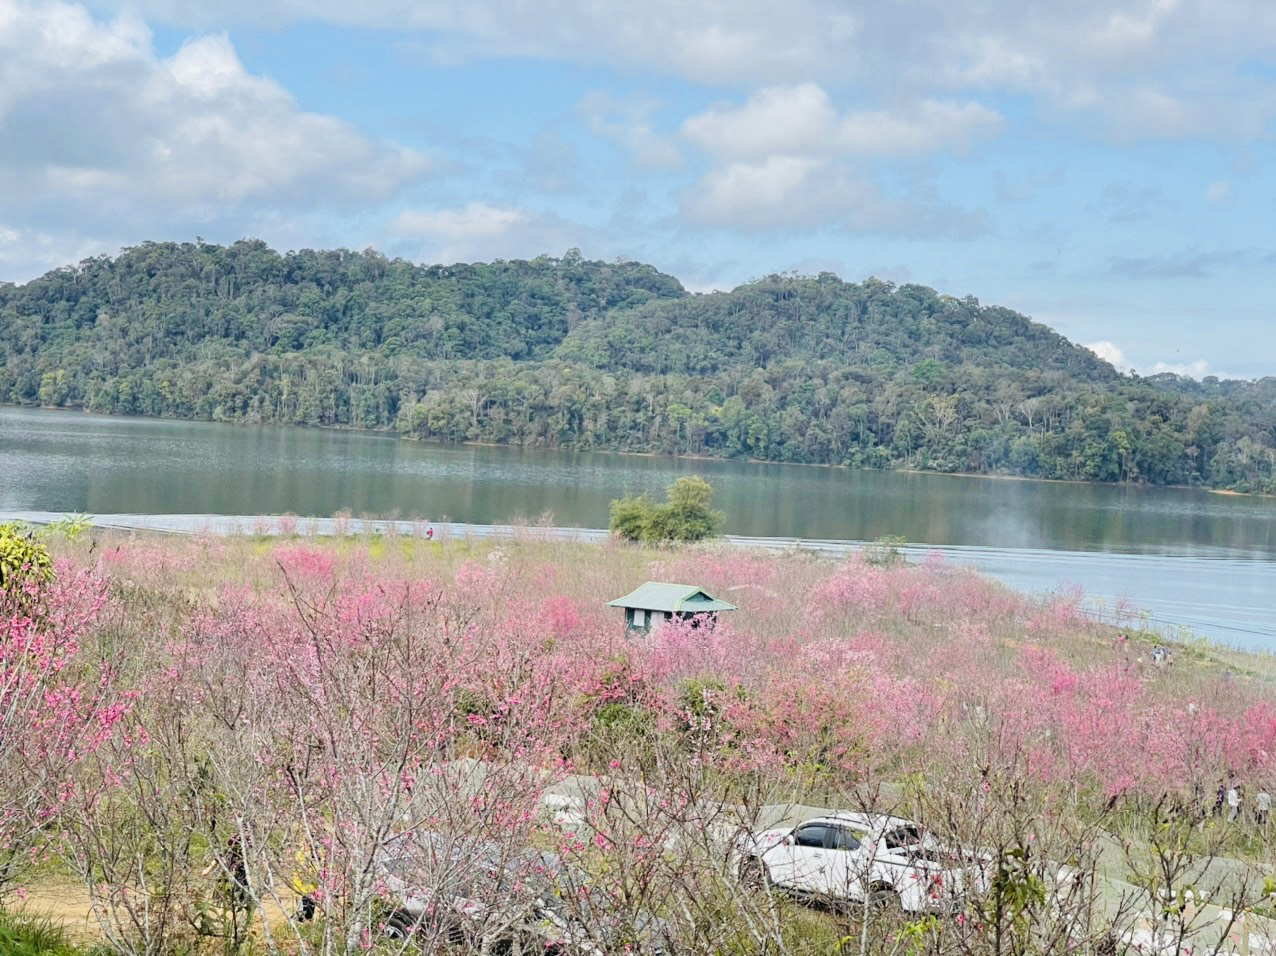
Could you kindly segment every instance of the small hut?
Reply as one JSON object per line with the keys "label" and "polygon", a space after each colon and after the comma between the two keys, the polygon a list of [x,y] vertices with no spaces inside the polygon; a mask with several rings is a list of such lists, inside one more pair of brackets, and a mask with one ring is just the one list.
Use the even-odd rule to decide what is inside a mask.
{"label": "small hut", "polygon": [[689,618],[705,614],[710,622],[715,622],[718,612],[738,609],[733,605],[714,598],[701,588],[692,585],[652,582],[647,582],[629,594],[609,602],[609,606],[625,608],[625,620],[628,631],[646,635],[657,623],[678,618]]}

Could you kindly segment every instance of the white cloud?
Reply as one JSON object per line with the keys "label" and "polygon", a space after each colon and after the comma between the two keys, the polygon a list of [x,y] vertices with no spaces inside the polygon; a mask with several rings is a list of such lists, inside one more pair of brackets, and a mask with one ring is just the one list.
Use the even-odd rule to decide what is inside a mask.
{"label": "white cloud", "polygon": [[891,112],[881,110],[853,113],[843,118],[838,137],[850,151],[873,155],[906,155],[946,149],[966,150],[973,140],[996,137],[1004,125],[1003,118],[994,110],[974,101],[959,103],[924,99],[907,110]]}
{"label": "white cloud", "polygon": [[0,223],[0,283],[7,276],[30,277],[104,251],[111,246],[85,239],[69,239],[36,229],[13,227]]}
{"label": "white cloud", "polygon": [[1184,98],[1158,86],[1138,86],[1126,94],[1126,103],[1122,104],[1120,112],[1126,125],[1121,135],[1128,137],[1133,131],[1159,137],[1174,138],[1189,136],[1200,126],[1200,118],[1194,114],[1193,106]]}
{"label": "white cloud", "polygon": [[973,139],[996,136],[1004,123],[997,112],[976,102],[958,103],[924,100],[891,110],[852,111],[839,115],[826,91],[813,82],[790,86],[768,87],[755,92],[744,105],[719,105],[684,122],[682,132],[688,140],[715,155],[736,158],[762,157],[778,153],[836,153],[863,155],[910,155],[940,150],[966,148]]}
{"label": "white cloud", "polygon": [[1150,371],[1144,374],[1152,375],[1166,373],[1171,373],[1199,380],[1212,376],[1222,380],[1251,380],[1265,374],[1269,374],[1269,370],[1264,368],[1261,373],[1253,372],[1249,374],[1238,372],[1221,370],[1213,367],[1212,363],[1204,359],[1198,359],[1191,362],[1183,363],[1158,361],[1153,364]]}
{"label": "white cloud", "polygon": [[84,240],[70,237],[97,234],[130,243],[178,222],[194,227],[234,220],[263,206],[302,210],[329,209],[386,199],[428,172],[429,162],[424,155],[393,144],[373,142],[342,120],[305,111],[279,84],[246,71],[229,39],[221,34],[191,39],[169,58],[157,57],[145,23],[126,15],[106,24],[93,18],[84,7],[55,0],[38,4],[0,0],[0,195],[0,218],[15,228],[62,236],[63,253],[69,257]]}
{"label": "white cloud", "polygon": [[709,281],[698,282],[689,280],[681,282],[687,292],[694,294],[709,294],[721,292],[727,292],[736,287],[737,283],[733,282]]}
{"label": "white cloud", "polygon": [[1101,359],[1107,362],[1120,371],[1127,372],[1131,367],[1122,350],[1114,343],[1108,340],[1101,340],[1085,344],[1084,347],[1090,350]]}
{"label": "white cloud", "polygon": [[[1188,377],[1199,380],[1210,375],[1218,375],[1219,373],[1212,371],[1209,362],[1203,359],[1188,363],[1168,363],[1160,361],[1156,362],[1146,374],[1151,375],[1169,373]],[[1225,375],[1220,377],[1230,377]]]}
{"label": "white cloud", "polygon": [[1199,380],[1212,375],[1223,379],[1244,377],[1214,370],[1206,359],[1199,359],[1189,362],[1167,362],[1158,360],[1152,363],[1150,367],[1136,369],[1119,346],[1107,339],[1088,343],[1083,346],[1122,372],[1134,372],[1146,376],[1170,373]]}
{"label": "white cloud", "polygon": [[1209,184],[1206,189],[1205,194],[1206,200],[1212,203],[1223,203],[1227,201],[1231,198],[1231,184],[1227,181],[1216,181]]}
{"label": "white cloud", "polygon": [[454,262],[497,259],[529,258],[548,253],[560,253],[573,246],[582,247],[599,238],[596,231],[553,215],[511,206],[498,206],[480,202],[472,202],[457,208],[430,210],[407,210],[397,215],[389,225],[392,240],[387,244],[391,251],[422,261],[435,262]]}
{"label": "white cloud", "polygon": [[814,82],[760,89],[741,104],[719,104],[683,122],[682,136],[707,153],[717,164],[680,194],[682,219],[696,225],[761,232],[771,229],[810,230],[832,226],[853,231],[910,236],[968,236],[984,229],[981,217],[956,210],[933,197],[923,181],[902,198],[889,196],[867,169],[851,166],[848,159],[881,155],[911,155],[964,146],[974,137],[992,135],[1001,127],[998,114],[977,104],[913,103],[897,112],[873,111],[839,113],[828,93]]}
{"label": "white cloud", "polygon": [[655,101],[645,98],[619,99],[604,91],[592,91],[584,96],[577,105],[577,112],[585,117],[593,133],[620,146],[630,155],[635,166],[647,170],[675,168],[682,165],[683,158],[678,146],[669,138],[654,131],[651,117],[657,107]]}
{"label": "white cloud", "polygon": [[987,229],[982,216],[955,209],[929,197],[904,201],[886,196],[870,178],[852,168],[821,157],[774,155],[758,161],[728,163],[710,171],[680,194],[682,219],[696,226],[757,232],[800,232],[835,227],[853,231],[901,236],[968,237]]}
{"label": "white cloud", "polygon": [[724,86],[790,84],[798,80],[912,100],[950,98],[981,90],[1027,93],[1107,137],[1182,136],[1192,129],[1222,131],[1234,136],[1262,136],[1276,103],[1261,79],[1245,75],[1248,64],[1267,62],[1276,51],[1276,5],[1264,0],[1024,0],[961,4],[946,0],[848,5],[838,0],[742,0],[695,3],[661,0],[625,7],[588,0],[547,0],[535,5],[516,0],[471,0],[464,4],[402,0],[229,0],[213,5],[164,0],[135,0],[143,11],[184,26],[245,22],[275,25],[316,20],[396,31],[437,61],[452,64],[480,57],[529,56],[595,66],[636,68]]}
{"label": "white cloud", "polygon": [[779,6],[759,0],[689,4],[674,0],[653,0],[645,4],[622,6],[577,0],[549,0],[533,5],[517,0],[473,0],[465,4],[403,0],[369,0],[357,4],[325,0],[228,0],[213,7],[170,0],[139,0],[142,11],[171,23],[202,29],[228,20],[271,26],[317,20],[418,35],[414,52],[449,66],[480,58],[519,56],[563,60],[606,66],[629,65],[715,83],[783,77],[812,59],[811,40],[819,43],[817,62],[834,65],[843,55],[858,26],[839,4],[821,0],[798,0]]}
{"label": "white cloud", "polygon": [[827,93],[813,82],[793,86],[765,88],[753,94],[743,106],[719,105],[684,122],[681,132],[690,142],[715,155],[731,157],[760,157],[778,153],[822,152],[831,148],[836,135],[837,114]]}
{"label": "white cloud", "polygon": [[[764,229],[786,218],[793,222],[803,221],[815,192],[811,186],[822,187],[827,181],[825,163],[817,159],[794,156],[770,156],[758,163],[733,163],[711,172],[687,195],[688,205],[694,217],[706,223],[748,223],[755,215],[754,228]],[[859,198],[865,198],[869,189],[864,185],[844,182],[840,184],[848,197],[853,193]],[[819,188],[818,192],[827,194],[827,189]]]}
{"label": "white cloud", "polygon": [[429,237],[449,242],[496,237],[508,232],[515,226],[527,222],[529,215],[526,211],[514,208],[501,208],[478,202],[473,202],[459,209],[429,211],[407,210],[397,216],[391,227],[397,235],[413,237]]}
{"label": "white cloud", "polygon": [[1117,57],[1121,57],[1146,51],[1156,43],[1165,24],[1180,5],[1178,0],[1152,0],[1152,2],[1112,11],[1107,18],[1089,32],[1090,43],[1093,49]]}

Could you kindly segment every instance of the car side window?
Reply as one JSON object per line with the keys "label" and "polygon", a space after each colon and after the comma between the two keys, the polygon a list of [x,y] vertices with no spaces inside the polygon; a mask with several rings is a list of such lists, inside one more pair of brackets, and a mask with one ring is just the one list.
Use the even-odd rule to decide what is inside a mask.
{"label": "car side window", "polygon": [[915,846],[922,842],[922,836],[920,828],[913,826],[901,826],[885,834],[885,842],[888,849],[897,849]]}
{"label": "car side window", "polygon": [[810,848],[824,848],[828,829],[825,825],[814,824],[801,827],[795,832],[795,845]]}
{"label": "car side window", "polygon": [[861,845],[860,841],[855,834],[848,830],[843,828],[839,828],[834,831],[834,848],[842,850],[857,850]]}

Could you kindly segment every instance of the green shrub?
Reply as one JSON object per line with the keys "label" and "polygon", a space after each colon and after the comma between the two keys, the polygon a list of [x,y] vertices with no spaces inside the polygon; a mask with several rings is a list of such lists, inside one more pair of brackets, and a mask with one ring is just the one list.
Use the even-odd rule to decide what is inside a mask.
{"label": "green shrub", "polygon": [[25,584],[32,583],[41,586],[50,582],[54,576],[53,563],[46,546],[38,541],[34,533],[15,523],[0,524],[0,588],[13,592]]}
{"label": "green shrub", "polygon": [[594,723],[598,727],[614,731],[644,734],[649,731],[651,724],[651,714],[639,706],[624,702],[614,701],[603,704],[594,712]]}
{"label": "green shrub", "polygon": [[69,542],[73,542],[92,529],[92,518],[86,514],[68,514],[57,520],[50,523],[45,529],[43,537],[59,535]]}
{"label": "green shrub", "polygon": [[609,510],[610,521],[609,525],[611,532],[626,540],[638,542],[644,540],[650,513],[656,504],[646,495],[636,498],[627,496],[621,499],[616,499],[611,502]]}
{"label": "green shrub", "polygon": [[621,538],[653,544],[700,541],[717,535],[724,520],[723,514],[710,508],[713,490],[707,481],[697,475],[678,478],[668,489],[665,503],[659,505],[647,496],[625,498],[613,500],[610,507],[610,530]]}
{"label": "green shrub", "polygon": [[865,547],[863,552],[865,560],[869,564],[881,567],[891,567],[901,565],[904,561],[904,555],[900,549],[906,544],[906,538],[898,535],[886,535],[880,537]]}

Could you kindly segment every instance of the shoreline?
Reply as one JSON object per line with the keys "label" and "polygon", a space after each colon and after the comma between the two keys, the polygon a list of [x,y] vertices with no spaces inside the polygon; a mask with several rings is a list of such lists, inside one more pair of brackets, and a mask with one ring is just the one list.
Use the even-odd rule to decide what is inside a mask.
{"label": "shoreline", "polygon": [[[1197,566],[1181,557],[1113,552],[1017,550],[993,547],[915,544],[900,545],[895,549],[910,562],[921,564],[934,554],[954,568],[968,569],[1018,592],[1041,595],[1065,593],[1073,586],[1081,590],[1083,612],[1094,621],[1143,628],[1167,640],[1206,641],[1218,647],[1269,655],[1276,653],[1276,629],[1272,625],[1270,596],[1255,597],[1252,588],[1269,566],[1234,560],[1228,565],[1228,580],[1247,582],[1239,600],[1213,606],[1203,598],[1185,604],[1180,596]],[[317,517],[250,515],[106,515],[90,516],[92,528],[109,533],[197,537],[201,535],[269,540],[282,538],[331,540],[364,536],[420,539],[427,527],[435,528],[434,542],[468,546],[505,541],[590,544],[607,548],[610,536],[606,529],[540,525],[535,523],[480,524],[452,521],[443,514],[432,520],[341,516]],[[874,541],[725,535],[707,548],[779,555],[790,552],[841,562],[876,546]],[[54,523],[63,516],[54,512],[0,511],[0,521],[17,520],[32,524]]]}

